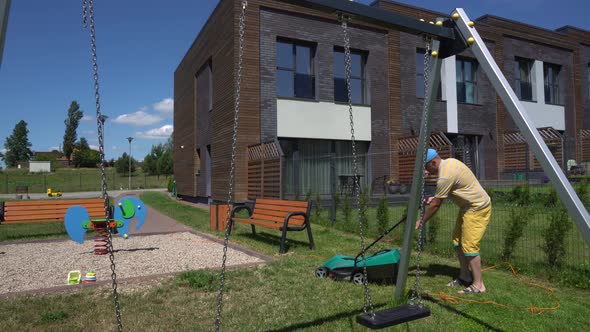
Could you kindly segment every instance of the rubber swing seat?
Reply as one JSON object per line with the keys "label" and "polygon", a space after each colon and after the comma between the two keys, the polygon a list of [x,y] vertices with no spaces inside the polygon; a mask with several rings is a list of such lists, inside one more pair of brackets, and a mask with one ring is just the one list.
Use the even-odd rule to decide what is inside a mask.
{"label": "rubber swing seat", "polygon": [[357,316],[356,321],[360,324],[371,329],[380,329],[418,319],[430,316],[430,311],[427,307],[414,305],[405,304],[391,309],[389,309],[374,313],[374,317],[369,313]]}

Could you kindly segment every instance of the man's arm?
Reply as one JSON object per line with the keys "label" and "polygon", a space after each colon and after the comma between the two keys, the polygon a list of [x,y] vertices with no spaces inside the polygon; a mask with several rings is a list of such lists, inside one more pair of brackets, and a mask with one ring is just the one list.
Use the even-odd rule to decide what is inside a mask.
{"label": "man's arm", "polygon": [[[423,218],[423,223],[426,224],[426,222],[432,218],[437,212],[442,204],[443,200],[443,199],[435,197],[434,197],[432,198],[431,198],[429,206],[425,213],[424,217]],[[416,223],[416,228],[417,230],[420,226],[420,221],[419,219]]]}

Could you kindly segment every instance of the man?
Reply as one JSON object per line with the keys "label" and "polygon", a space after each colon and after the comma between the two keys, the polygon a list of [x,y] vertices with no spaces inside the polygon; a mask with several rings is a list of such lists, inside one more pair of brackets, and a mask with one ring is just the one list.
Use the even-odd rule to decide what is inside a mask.
{"label": "man", "polygon": [[[458,292],[462,294],[486,292],[486,288],[482,279],[481,270],[480,243],[491,216],[491,200],[474,175],[468,167],[460,161],[453,158],[442,159],[434,149],[428,149],[425,167],[427,174],[438,175],[436,191],[435,195],[426,199],[425,203],[429,206],[423,218],[424,225],[430,220],[439,209],[444,199],[450,197],[460,208],[455,227],[452,241],[457,251],[458,259],[460,263],[460,274],[457,279],[450,282],[447,286],[467,286],[462,290]],[[416,223],[416,229],[420,228],[420,219]]]}

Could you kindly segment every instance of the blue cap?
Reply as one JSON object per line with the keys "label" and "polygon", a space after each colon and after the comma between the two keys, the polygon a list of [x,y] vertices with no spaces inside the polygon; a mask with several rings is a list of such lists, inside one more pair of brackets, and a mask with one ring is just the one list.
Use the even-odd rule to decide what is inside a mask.
{"label": "blue cap", "polygon": [[433,160],[438,154],[436,150],[431,148],[429,148],[427,152],[426,160],[426,164],[427,163]]}

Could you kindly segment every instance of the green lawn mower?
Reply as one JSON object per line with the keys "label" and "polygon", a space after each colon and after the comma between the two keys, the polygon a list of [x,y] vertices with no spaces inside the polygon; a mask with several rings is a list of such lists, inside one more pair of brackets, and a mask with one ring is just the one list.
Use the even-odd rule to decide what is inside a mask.
{"label": "green lawn mower", "polygon": [[[363,262],[362,255],[362,251],[354,257],[342,255],[337,255],[331,258],[321,266],[316,269],[315,274],[316,278],[331,278],[335,280],[344,280],[351,281],[359,286],[365,284],[365,277],[363,271]],[[365,260],[367,268],[367,281],[387,282],[395,280],[397,277],[400,255],[399,249],[393,248],[381,250],[369,256],[365,256]],[[396,224],[390,228],[382,235],[377,239],[366,247],[364,251],[365,252],[389,233],[398,226],[405,221],[405,217]]]}

